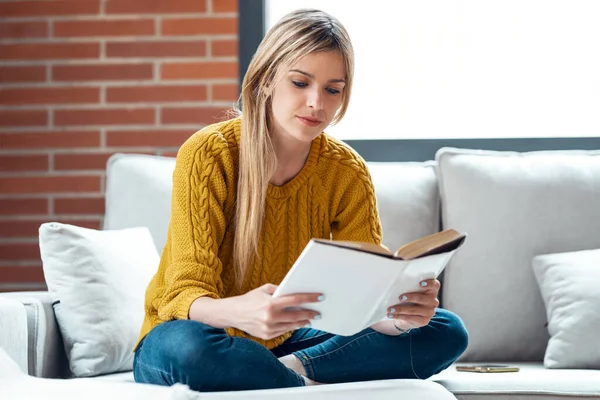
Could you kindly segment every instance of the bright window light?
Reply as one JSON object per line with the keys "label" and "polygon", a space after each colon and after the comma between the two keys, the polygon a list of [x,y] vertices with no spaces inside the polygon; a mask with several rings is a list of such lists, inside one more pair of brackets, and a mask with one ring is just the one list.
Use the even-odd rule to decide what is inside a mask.
{"label": "bright window light", "polygon": [[265,0],[267,29],[271,27],[281,16],[297,8],[314,7],[328,12],[340,19],[350,33],[356,53],[355,87],[348,114],[338,126],[330,128],[328,132],[343,139],[401,139],[557,137],[600,137],[600,0],[465,0],[461,1],[441,0],[382,0],[360,1],[336,0]]}

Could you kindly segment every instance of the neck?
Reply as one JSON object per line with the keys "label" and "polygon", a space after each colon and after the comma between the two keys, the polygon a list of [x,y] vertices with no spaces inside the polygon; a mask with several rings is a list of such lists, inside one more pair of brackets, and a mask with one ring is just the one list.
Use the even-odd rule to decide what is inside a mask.
{"label": "neck", "polygon": [[303,168],[310,152],[311,146],[311,142],[301,142],[294,140],[282,140],[277,135],[273,135],[273,143],[278,162],[277,169],[270,181],[273,184],[279,186],[288,182],[294,178]]}

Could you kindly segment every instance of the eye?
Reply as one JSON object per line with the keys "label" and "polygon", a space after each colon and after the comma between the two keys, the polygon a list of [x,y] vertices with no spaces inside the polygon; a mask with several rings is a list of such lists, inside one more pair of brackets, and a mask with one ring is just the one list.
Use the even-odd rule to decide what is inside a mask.
{"label": "eye", "polygon": [[292,81],[293,84],[297,87],[302,88],[308,86],[308,84],[304,82],[298,81]]}
{"label": "eye", "polygon": [[336,89],[332,88],[328,88],[326,89],[330,94],[335,95],[336,95],[340,93],[340,91]]}

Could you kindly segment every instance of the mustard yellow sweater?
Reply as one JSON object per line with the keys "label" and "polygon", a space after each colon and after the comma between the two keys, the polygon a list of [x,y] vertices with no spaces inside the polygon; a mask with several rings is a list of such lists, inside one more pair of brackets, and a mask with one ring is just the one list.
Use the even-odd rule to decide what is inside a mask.
{"label": "mustard yellow sweater", "polygon": [[[347,145],[323,133],[312,142],[308,159],[299,174],[283,186],[270,185],[267,192],[265,218],[259,244],[259,255],[239,290],[234,283],[232,260],[234,232],[232,228],[237,186],[237,177],[241,119],[232,120],[208,126],[192,135],[181,148],[177,156],[173,180],[171,219],[166,242],[157,272],[149,284],[145,297],[145,316],[138,343],[152,328],[165,321],[189,318],[188,314],[192,301],[204,295],[215,299],[241,295],[266,283],[279,284],[311,238],[321,238],[381,243],[381,229],[372,182],[363,159]],[[291,336],[291,332],[266,341],[249,335],[235,328],[226,328],[228,335],[250,338],[270,349],[278,346]]]}

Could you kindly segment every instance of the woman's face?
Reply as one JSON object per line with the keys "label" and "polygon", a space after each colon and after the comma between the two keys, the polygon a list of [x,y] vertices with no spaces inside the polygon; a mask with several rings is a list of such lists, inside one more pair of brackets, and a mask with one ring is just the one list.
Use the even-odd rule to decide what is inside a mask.
{"label": "woman's face", "polygon": [[343,59],[338,51],[327,51],[308,54],[286,72],[276,85],[272,97],[272,121],[273,133],[285,140],[291,139],[302,142],[310,142],[320,134],[329,124],[342,104],[343,94],[345,83],[345,71]]}

